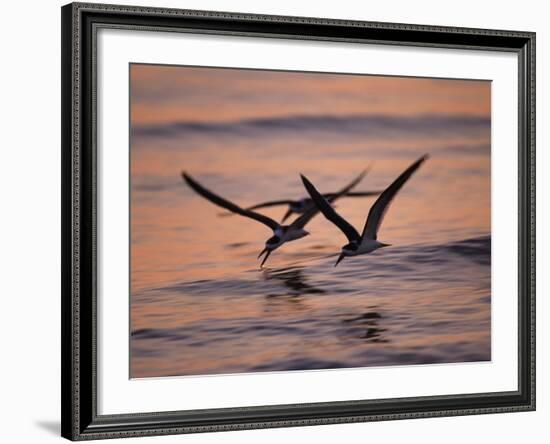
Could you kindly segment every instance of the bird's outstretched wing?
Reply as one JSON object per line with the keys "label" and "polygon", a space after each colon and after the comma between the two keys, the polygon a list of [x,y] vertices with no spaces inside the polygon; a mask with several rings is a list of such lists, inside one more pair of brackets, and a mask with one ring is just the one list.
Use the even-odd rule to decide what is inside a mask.
{"label": "bird's outstretched wing", "polygon": [[276,221],[266,216],[256,212],[244,209],[233,203],[219,196],[205,188],[184,172],[182,172],[182,176],[185,182],[197,193],[211,202],[236,214],[253,219],[269,227],[273,230],[277,229],[279,225]]}
{"label": "bird's outstretched wing", "polygon": [[[277,206],[296,204],[302,201],[305,201],[306,205],[310,204],[314,206],[314,204],[310,197],[306,199],[301,199],[297,200],[285,199],[262,202],[254,205],[243,208],[246,210],[253,210]],[[382,191],[373,191],[351,192],[346,193],[346,197],[361,197],[378,196]],[[295,212],[291,209],[288,209],[280,223],[282,223],[290,216]],[[332,192],[334,193],[324,193],[323,195],[327,200],[333,197],[338,193]],[[233,215],[231,213],[221,213],[218,215],[224,217]]]}
{"label": "bird's outstretched wing", "polygon": [[277,200],[264,202],[253,205],[245,208],[247,210],[253,210],[261,208],[277,206],[284,205],[289,205],[295,202],[295,201],[286,199],[288,200]]}
{"label": "bird's outstretched wing", "polygon": [[343,232],[350,242],[360,240],[360,236],[356,229],[337,213],[327,200],[322,196],[308,179],[303,175],[301,175],[302,180],[307,191],[313,200],[317,208],[325,217],[339,228]]}
{"label": "bird's outstretched wing", "polygon": [[[271,207],[285,205],[289,205],[295,202],[295,201],[287,199],[285,200],[277,200],[264,202],[260,203],[250,206],[244,208],[244,210],[255,210],[257,209]],[[234,214],[232,213],[220,213],[219,216],[224,217],[230,216]],[[293,210],[289,210],[290,214],[292,214]],[[284,220],[283,218],[282,223]]]}
{"label": "bird's outstretched wing", "polygon": [[[375,191],[368,191],[354,192],[350,192],[346,193],[345,197],[361,197],[378,196],[383,191],[377,190]],[[329,199],[338,193],[325,193],[321,195],[327,199]]]}
{"label": "bird's outstretched wing", "polygon": [[[364,170],[352,181],[343,188],[336,192],[332,194],[329,198],[325,199],[322,195],[318,193],[322,200],[324,200],[330,206],[331,203],[335,201],[339,198],[346,195],[352,189],[363,179],[370,169],[370,167]],[[292,222],[291,226],[298,228],[302,228],[320,211],[322,211],[316,203],[312,196],[311,196],[315,206],[307,211]],[[304,176],[302,176],[303,181]]]}
{"label": "bird's outstretched wing", "polygon": [[361,238],[377,239],[377,233],[387,210],[396,194],[418,168],[428,157],[427,154],[417,160],[410,166],[389,186],[384,190],[372,206],[369,212],[364,228]]}

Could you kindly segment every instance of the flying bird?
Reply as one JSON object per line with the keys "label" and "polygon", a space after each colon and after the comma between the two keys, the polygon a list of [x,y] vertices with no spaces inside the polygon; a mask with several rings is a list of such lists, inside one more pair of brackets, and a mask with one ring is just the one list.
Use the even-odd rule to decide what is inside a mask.
{"label": "flying bird", "polygon": [[[250,210],[244,209],[212,192],[201,185],[185,172],[181,172],[184,180],[194,191],[211,202],[236,214],[253,219],[267,226],[273,230],[273,236],[268,239],[265,244],[265,248],[259,253],[258,259],[265,254],[260,266],[262,267],[271,253],[286,242],[296,240],[311,234],[304,229],[305,226],[319,211],[317,207],[312,208],[297,218],[290,225],[284,225],[280,224],[273,219],[257,212]],[[332,202],[336,200],[347,193],[361,181],[369,170],[367,168],[345,187],[327,199],[327,202]]]}
{"label": "flying bird", "polygon": [[[281,221],[281,223],[285,222],[292,214],[303,214],[315,207],[315,205],[312,199],[308,197],[304,197],[297,200],[285,199],[262,202],[245,208],[245,210],[254,210],[264,208],[285,205],[289,206]],[[378,196],[382,191],[362,191],[360,192],[348,192],[344,197],[361,197]],[[326,193],[322,195],[326,200],[338,193]],[[220,216],[228,216],[233,213],[221,213]]]}
{"label": "flying bird", "polygon": [[358,232],[352,225],[337,213],[327,200],[317,190],[309,180],[303,175],[301,177],[305,187],[318,209],[322,212],[324,216],[341,230],[347,238],[349,243],[343,246],[340,254],[334,266],[337,266],[342,259],[348,256],[353,256],[370,253],[375,250],[390,245],[377,241],[377,234],[386,212],[396,194],[412,175],[428,157],[428,155],[424,155],[407,168],[394,182],[383,191],[371,207],[361,236]]}

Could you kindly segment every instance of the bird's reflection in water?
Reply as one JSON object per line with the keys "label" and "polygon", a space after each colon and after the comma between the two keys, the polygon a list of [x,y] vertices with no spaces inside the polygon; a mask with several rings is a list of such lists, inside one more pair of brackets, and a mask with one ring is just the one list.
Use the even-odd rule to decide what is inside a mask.
{"label": "bird's reflection in water", "polygon": [[281,282],[287,291],[285,293],[268,295],[268,297],[275,297],[284,296],[299,297],[303,295],[324,294],[324,290],[308,283],[304,271],[303,272],[304,267],[287,267],[289,268],[273,269],[267,269],[263,271],[263,278],[266,280],[271,280]]}
{"label": "bird's reflection in water", "polygon": [[376,343],[384,343],[389,341],[385,336],[386,329],[379,326],[383,319],[382,315],[377,311],[371,311],[376,308],[377,307],[371,307],[370,311],[365,312],[354,316],[346,317],[341,321],[346,327],[345,337],[350,337]]}

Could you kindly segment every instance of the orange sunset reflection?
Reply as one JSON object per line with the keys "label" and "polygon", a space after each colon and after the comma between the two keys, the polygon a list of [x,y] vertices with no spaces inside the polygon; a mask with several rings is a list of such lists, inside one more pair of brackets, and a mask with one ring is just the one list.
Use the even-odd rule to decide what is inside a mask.
{"label": "orange sunset reflection", "polygon": [[[490,360],[491,83],[486,81],[413,78],[131,64],[131,109],[131,377],[208,374],[481,361]],[[395,198],[380,229],[379,239],[392,247],[346,260],[335,269],[333,257],[347,241],[343,234],[320,214],[305,227],[312,235],[283,245],[270,256],[266,269],[260,271],[257,256],[273,231],[258,222],[236,215],[230,216],[183,184],[180,174],[184,170],[209,189],[243,207],[274,199],[296,199],[307,196],[298,174],[305,174],[323,193],[336,191],[369,165],[372,169],[355,190],[384,190],[409,164],[425,152],[431,155]],[[375,197],[343,198],[335,204],[338,212],[360,231]],[[279,221],[287,207],[262,208],[261,212]]]}

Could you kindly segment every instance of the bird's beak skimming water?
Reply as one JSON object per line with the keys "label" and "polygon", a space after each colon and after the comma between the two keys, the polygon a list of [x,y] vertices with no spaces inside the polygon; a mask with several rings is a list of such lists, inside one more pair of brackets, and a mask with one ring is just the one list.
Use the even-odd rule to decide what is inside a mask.
{"label": "bird's beak skimming water", "polygon": [[334,266],[335,268],[345,256],[345,254],[343,253],[341,253],[338,258]]}
{"label": "bird's beak skimming water", "polygon": [[260,267],[261,269],[271,253],[272,250],[271,250],[266,247],[267,248],[264,248],[258,256],[258,260],[265,252],[265,256],[261,263]]}

